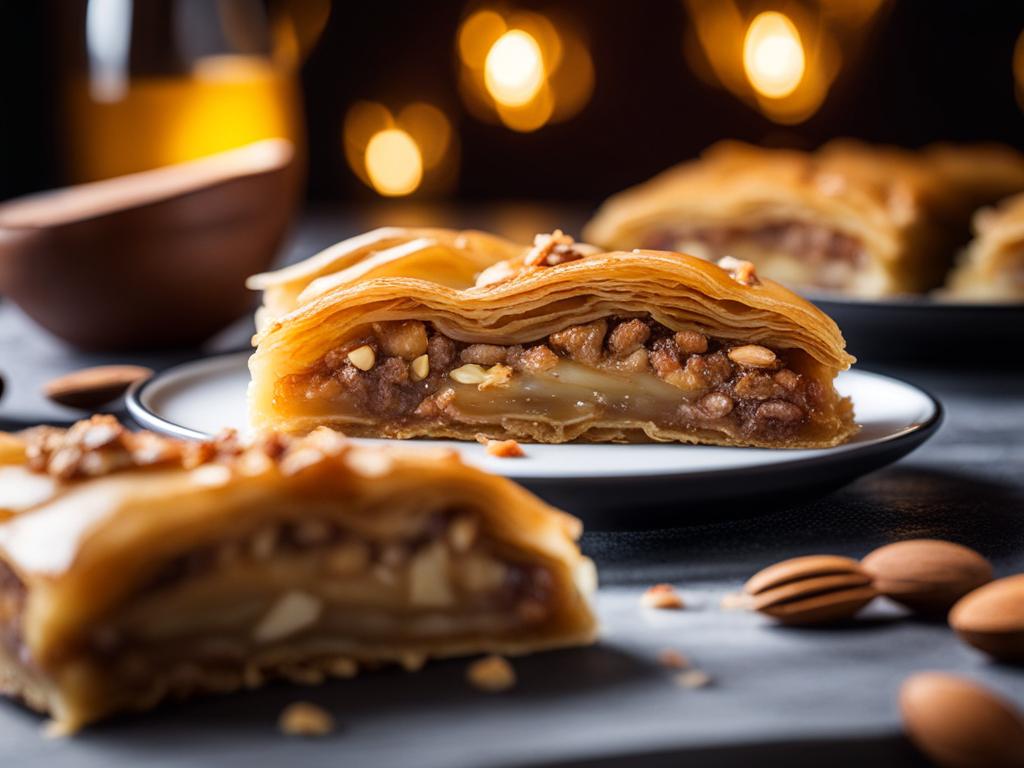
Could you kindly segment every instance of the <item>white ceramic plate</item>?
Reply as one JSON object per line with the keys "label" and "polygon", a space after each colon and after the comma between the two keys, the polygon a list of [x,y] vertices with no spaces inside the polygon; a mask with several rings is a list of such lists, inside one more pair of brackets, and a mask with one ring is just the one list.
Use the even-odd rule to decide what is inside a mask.
{"label": "white ceramic plate", "polygon": [[[678,502],[686,501],[689,514],[711,503],[720,513],[723,503],[758,497],[760,507],[781,499],[789,501],[824,492],[895,460],[917,447],[936,430],[941,420],[941,405],[924,391],[893,378],[861,371],[850,371],[839,375],[837,389],[853,398],[856,415],[862,429],[853,440],[840,447],[818,450],[776,450],[661,444],[599,445],[585,444],[525,445],[526,458],[502,459],[488,456],[480,444],[454,441],[412,441],[406,444],[454,447],[468,462],[523,483],[560,505],[581,514],[632,519],[638,506],[673,505],[676,511],[664,510],[671,522],[680,514]],[[228,427],[246,432],[247,353],[201,359],[165,371],[129,392],[128,407],[133,418],[146,428],[181,437],[201,439]],[[649,509],[642,516],[648,524],[654,519]]]}

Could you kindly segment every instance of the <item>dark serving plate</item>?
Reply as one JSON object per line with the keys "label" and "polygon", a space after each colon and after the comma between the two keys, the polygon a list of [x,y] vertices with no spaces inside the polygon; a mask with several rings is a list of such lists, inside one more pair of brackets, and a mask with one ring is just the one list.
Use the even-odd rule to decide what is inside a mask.
{"label": "dark serving plate", "polygon": [[1024,368],[1024,356],[1014,353],[1024,347],[1024,303],[996,304],[945,302],[924,296],[866,300],[809,292],[804,295],[835,320],[846,338],[848,350],[861,361],[927,364],[949,368]]}

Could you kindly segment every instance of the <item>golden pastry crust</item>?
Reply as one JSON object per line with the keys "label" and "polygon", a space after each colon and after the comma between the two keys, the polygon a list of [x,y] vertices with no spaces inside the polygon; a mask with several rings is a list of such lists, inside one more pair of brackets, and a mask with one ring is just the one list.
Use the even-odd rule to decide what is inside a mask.
{"label": "golden pastry crust", "polygon": [[[258,348],[251,359],[250,412],[255,428],[303,432],[324,423],[353,435],[450,437],[472,440],[481,432],[492,438],[560,442],[573,439],[604,441],[654,440],[773,446],[835,445],[855,431],[849,403],[838,398],[831,384],[836,373],[852,363],[836,325],[817,308],[771,281],[752,280],[691,256],[661,251],[596,253],[557,234],[538,236],[533,248],[484,270],[473,284],[457,287],[432,282],[430,263],[419,259],[409,273],[345,283],[311,298],[293,312],[267,324],[254,340]],[[818,400],[808,406],[815,433],[777,439],[725,429],[720,421],[697,429],[657,423],[657,412],[642,416],[602,404],[604,386],[643,395],[643,387],[675,409],[714,388],[699,381],[729,375],[745,377],[751,367],[732,359],[732,347],[762,344],[800,369],[787,377],[791,385],[813,381]],[[550,382],[602,376],[585,398],[598,400],[570,416],[515,412],[515,406],[496,406],[493,414],[448,418],[459,398],[495,403],[514,392],[520,406],[531,399],[530,387],[553,385],[550,398],[578,400]],[[332,409],[331,398],[357,392],[364,399],[343,415]],[[703,347],[689,349],[683,336],[666,352],[669,336],[682,333],[700,337]],[[468,257],[456,249],[436,248],[435,257],[449,263]],[[409,397],[403,416],[381,417],[394,400]],[[763,400],[773,398],[774,384],[762,382]],[[426,374],[417,378],[416,363],[426,356]],[[773,353],[763,375],[779,369]],[[421,412],[434,399],[437,413]],[[652,364],[665,374],[661,379],[650,373]],[[787,415],[785,406],[773,406],[777,415]],[[657,367],[667,353],[675,358]]]}
{"label": "golden pastry crust", "polygon": [[[520,255],[524,247],[488,233],[470,230],[463,231],[434,228],[411,228],[383,227],[342,241],[301,262],[276,271],[252,276],[246,283],[250,289],[263,291],[263,304],[260,315],[261,320],[286,314],[317,295],[350,282],[399,274],[409,275],[416,272],[418,262],[422,261],[432,270],[431,277],[435,282],[456,286],[471,283],[476,273],[493,263]],[[460,257],[449,264],[436,253],[439,248],[447,252],[459,253]],[[395,265],[401,265],[396,274]]]}
{"label": "golden pastry crust", "polygon": [[959,265],[951,274],[943,296],[958,300],[1007,302],[1024,301],[1024,194],[1007,199],[996,208],[983,209],[976,214],[974,221],[975,236],[962,255]]}
{"label": "golden pastry crust", "polygon": [[813,152],[761,149],[733,142],[716,143],[697,160],[682,164],[608,200],[585,229],[585,238],[607,248],[671,246],[714,259],[726,253],[755,262],[762,274],[792,284],[831,289],[866,297],[926,291],[939,285],[950,266],[957,245],[966,239],[967,219],[978,205],[991,202],[1011,191],[1024,189],[1024,157],[1007,147],[955,147],[940,144],[919,152],[838,139]]}
{"label": "golden pastry crust", "polygon": [[[231,437],[200,445],[126,432],[108,419],[96,418],[70,432],[48,429],[24,435],[27,462],[0,467],[0,472],[0,636],[0,689],[51,715],[67,731],[117,711],[150,707],[166,695],[250,687],[275,676],[314,682],[333,674],[350,677],[356,666],[486,652],[512,654],[590,642],[596,628],[585,597],[593,587],[593,566],[574,545],[581,525],[509,481],[469,468],[453,452],[357,446],[325,429],[298,440],[274,435],[247,446]],[[77,469],[67,471],[69,452]]]}

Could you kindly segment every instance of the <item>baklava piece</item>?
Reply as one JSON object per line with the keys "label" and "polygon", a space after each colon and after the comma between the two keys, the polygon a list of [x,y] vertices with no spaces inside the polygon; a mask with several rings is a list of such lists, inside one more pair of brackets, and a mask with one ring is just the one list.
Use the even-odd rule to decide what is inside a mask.
{"label": "baklava piece", "polygon": [[413,668],[430,658],[479,653],[517,654],[591,642],[596,629],[586,596],[596,583],[592,565],[578,550],[579,523],[506,480],[466,467],[453,453],[358,447],[325,428],[300,439],[269,435],[248,446],[229,437],[205,443],[185,443],[146,433],[130,434],[108,417],[95,417],[68,430],[41,428],[22,434],[0,464],[0,656],[0,689],[51,716],[60,730],[70,731],[119,711],[149,708],[163,698],[252,687],[277,677],[315,684],[329,676],[351,677],[359,666],[394,662]]}
{"label": "baklava piece", "polygon": [[[377,277],[332,287],[266,326],[256,337],[257,350],[251,360],[250,412],[256,429],[303,433],[324,424],[354,436],[516,440],[555,443],[577,440],[600,442],[665,441],[765,447],[825,447],[844,442],[855,430],[850,402],[837,394],[832,379],[852,362],[837,326],[817,308],[773,282],[760,280],[749,263],[725,259],[722,267],[679,253],[652,251],[598,253],[558,232],[541,236],[523,255],[495,263],[462,288],[432,281],[429,262],[416,260],[414,276]],[[449,265],[465,257],[456,249],[434,248],[436,258]]]}
{"label": "baklava piece", "polygon": [[1024,189],[1020,157],[1016,168],[999,172],[1001,152],[995,149],[937,147],[921,153],[842,140],[814,152],[762,149],[733,142],[716,144],[695,161],[682,164],[608,200],[585,230],[586,238],[605,248],[669,248],[714,260],[727,255],[753,262],[761,274],[787,284],[869,297],[928,291],[941,284],[957,249],[967,238],[967,221],[974,207],[1014,188]]}
{"label": "baklava piece", "polygon": [[944,297],[954,299],[988,302],[1024,302],[1024,194],[1005,200],[998,208],[980,210],[975,218],[975,237],[962,256],[959,266],[952,272]]}

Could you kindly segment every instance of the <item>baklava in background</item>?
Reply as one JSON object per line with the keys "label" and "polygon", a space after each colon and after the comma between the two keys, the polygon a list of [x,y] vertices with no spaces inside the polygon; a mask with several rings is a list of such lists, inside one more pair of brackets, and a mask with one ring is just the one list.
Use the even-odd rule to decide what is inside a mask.
{"label": "baklava in background", "polygon": [[960,245],[967,240],[970,217],[977,207],[1024,189],[1024,157],[1008,148],[935,146],[918,152],[839,139],[814,152],[759,148],[735,142],[722,142],[710,148],[697,160],[681,164],[607,201],[584,231],[586,239],[608,249],[653,248],[689,252],[710,260],[728,256],[751,261],[763,275],[794,287],[820,289],[864,298],[926,292],[942,285]]}

